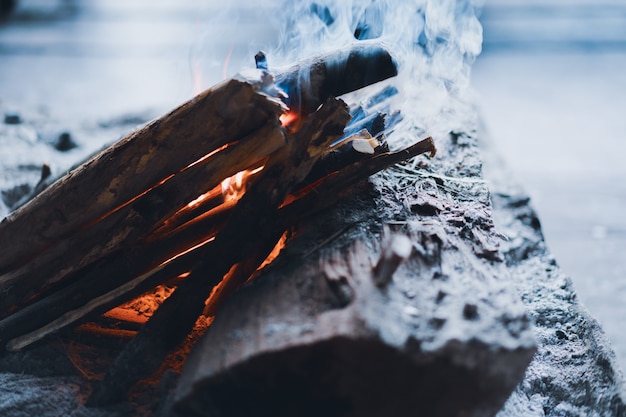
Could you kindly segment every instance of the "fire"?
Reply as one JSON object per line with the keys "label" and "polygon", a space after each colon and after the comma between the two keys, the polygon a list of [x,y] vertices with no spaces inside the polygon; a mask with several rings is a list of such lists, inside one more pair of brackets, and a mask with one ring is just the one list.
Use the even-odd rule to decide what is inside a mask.
{"label": "fire", "polygon": [[222,76],[223,80],[226,80],[227,76],[228,67],[232,56],[233,50],[233,46],[231,46],[223,64],[222,69]]}
{"label": "fire", "polygon": [[187,208],[191,209],[195,208],[199,206],[205,201],[212,198],[216,197],[219,193],[223,193],[223,186],[219,188],[217,187],[201,195],[187,204]]}
{"label": "fire", "polygon": [[244,194],[246,190],[246,184],[250,177],[260,172],[265,166],[261,166],[256,168],[242,171],[239,172],[233,176],[227,178],[222,181],[221,186],[222,194],[224,199],[224,203],[235,202],[239,200]]}
{"label": "fire", "polygon": [[265,259],[256,269],[251,275],[249,270],[244,274],[240,273],[242,269],[245,271],[246,267],[241,268],[241,264],[235,264],[223,278],[221,282],[215,287],[205,302],[204,316],[209,317],[214,316],[220,305],[227,299],[244,283],[255,278],[261,270],[274,261],[279,255],[286,245],[289,233],[285,232]]}
{"label": "fire", "polygon": [[262,264],[258,267],[257,271],[261,270],[265,267],[273,262],[279,255],[281,251],[285,248],[288,237],[288,232],[285,232],[267,257]]}
{"label": "fire", "polygon": [[[264,162],[258,166],[244,170],[224,179],[219,185],[189,202],[164,223],[165,227],[172,221],[174,228],[184,227],[207,215],[211,215],[215,211],[234,206],[245,193],[250,179],[264,169]],[[105,313],[105,317],[122,321],[128,323],[143,324],[149,319],[153,312],[174,290],[176,283],[173,281],[166,285],[159,286],[160,292],[155,296],[154,292],[144,294],[121,306],[115,308]],[[233,276],[233,271],[237,271],[239,263],[226,275],[207,300],[207,307],[213,309],[235,291],[249,276]],[[172,253],[168,258],[148,273],[157,272],[175,260],[206,245],[215,240],[216,235],[212,232],[195,244],[182,251]],[[271,252],[252,275],[253,277],[263,268],[275,260],[285,246],[287,238],[286,232],[277,243]],[[227,146],[227,144],[191,164],[182,171],[196,164],[203,162]],[[196,324],[198,331],[203,331],[212,322],[205,317]],[[187,271],[177,276],[176,281],[184,280],[191,273]],[[163,294],[163,289],[167,289],[167,294]]]}
{"label": "fire", "polygon": [[[154,230],[155,236],[166,234],[178,229],[180,227],[186,227],[197,221],[213,215],[222,210],[230,208],[244,195],[246,188],[246,184],[252,176],[258,173],[263,169],[263,164],[258,167],[241,171],[232,176],[225,179],[218,185],[212,189],[200,195],[180,209],[169,218],[162,223],[162,225]],[[194,165],[203,161],[219,150],[217,150],[212,153],[191,164],[190,166]]]}
{"label": "fire", "polygon": [[282,126],[286,128],[293,126],[295,123],[299,118],[296,112],[288,111],[284,113],[279,117]]}

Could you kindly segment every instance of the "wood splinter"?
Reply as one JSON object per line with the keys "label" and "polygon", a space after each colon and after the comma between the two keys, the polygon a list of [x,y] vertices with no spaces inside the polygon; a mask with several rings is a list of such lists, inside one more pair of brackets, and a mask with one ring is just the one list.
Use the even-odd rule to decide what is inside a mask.
{"label": "wood splinter", "polygon": [[385,287],[391,282],[393,275],[397,269],[405,260],[409,258],[413,249],[413,245],[411,241],[407,236],[396,234],[391,237],[383,247],[381,256],[373,271],[372,278],[375,284],[379,287]]}

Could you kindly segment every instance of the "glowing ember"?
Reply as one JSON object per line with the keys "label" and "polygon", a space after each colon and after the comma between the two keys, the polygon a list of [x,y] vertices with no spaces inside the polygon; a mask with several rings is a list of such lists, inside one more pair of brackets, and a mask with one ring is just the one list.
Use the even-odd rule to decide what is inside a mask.
{"label": "glowing ember", "polygon": [[298,115],[294,112],[289,111],[287,112],[282,114],[279,118],[283,127],[286,127],[291,125],[298,119]]}
{"label": "glowing ember", "polygon": [[265,267],[270,264],[277,258],[281,251],[285,248],[288,237],[288,232],[285,232],[267,257],[262,264],[258,267],[257,271],[259,271]]}
{"label": "glowing ember", "polygon": [[154,312],[173,292],[174,288],[164,285],[160,285],[146,293],[103,314],[103,316],[113,319],[130,323],[144,324]]}
{"label": "glowing ember", "polygon": [[179,253],[160,264],[158,268],[161,268],[169,263],[174,260],[201,247],[215,240],[215,236],[212,236],[198,244],[191,247],[186,250]]}
{"label": "glowing ember", "polygon": [[214,287],[211,293],[205,302],[205,307],[203,315],[209,317],[214,316],[219,306],[239,288],[243,284],[247,281],[254,279],[260,271],[275,260],[286,245],[289,232],[285,232],[281,237],[270,253],[266,258],[256,269],[251,275],[247,275],[251,272],[249,270],[244,276],[240,272],[239,264],[233,266],[218,285]]}
{"label": "glowing ember", "polygon": [[216,196],[218,193],[223,192],[221,188],[216,188],[208,192],[201,195],[195,199],[188,203],[186,207],[191,209],[192,208],[198,207],[202,202],[207,200]]}

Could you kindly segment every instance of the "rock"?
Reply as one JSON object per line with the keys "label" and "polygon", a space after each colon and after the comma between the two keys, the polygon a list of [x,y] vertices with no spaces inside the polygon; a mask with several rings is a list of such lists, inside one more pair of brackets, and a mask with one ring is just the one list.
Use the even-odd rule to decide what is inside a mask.
{"label": "rock", "polygon": [[13,125],[22,123],[22,119],[19,113],[9,112],[5,112],[4,117],[4,123],[7,124],[11,124]]}
{"label": "rock", "polygon": [[58,137],[53,147],[59,151],[64,152],[72,149],[78,146],[73,139],[69,132],[62,132]]}
{"label": "rock", "polygon": [[17,207],[31,195],[33,188],[28,184],[21,184],[8,189],[0,191],[2,198],[2,200],[9,209],[13,209]]}

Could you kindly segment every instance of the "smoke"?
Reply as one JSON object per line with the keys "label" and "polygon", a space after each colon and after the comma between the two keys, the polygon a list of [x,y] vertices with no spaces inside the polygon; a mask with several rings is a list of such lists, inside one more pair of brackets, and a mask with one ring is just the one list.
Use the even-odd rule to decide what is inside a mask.
{"label": "smoke", "polygon": [[[366,41],[379,41],[388,48],[400,66],[398,78],[385,83],[395,85],[399,93],[392,98],[392,106],[403,114],[406,131],[419,131],[436,137],[472,123],[471,94],[468,88],[472,64],[481,51],[482,29],[477,16],[482,5],[480,0],[341,0],[285,0],[279,1],[254,2],[251,16],[241,13],[242,5],[238,3],[233,12],[223,11],[219,19],[239,23],[229,35],[213,34],[208,38],[228,41],[232,44],[246,44],[247,48],[235,48],[229,66],[230,74],[254,64],[253,56],[260,48],[267,52],[269,67],[285,66],[306,58]],[[367,100],[359,94],[349,97],[353,100]],[[400,136],[392,140],[404,144]],[[226,55],[222,45],[220,55]],[[372,93],[373,86],[367,90]]]}

